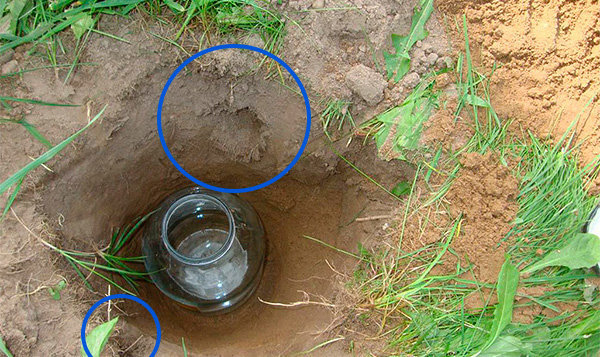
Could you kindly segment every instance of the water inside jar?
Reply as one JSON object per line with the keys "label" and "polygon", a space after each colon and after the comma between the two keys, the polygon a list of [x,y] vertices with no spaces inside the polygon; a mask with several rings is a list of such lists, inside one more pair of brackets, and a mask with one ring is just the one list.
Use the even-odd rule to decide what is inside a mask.
{"label": "water inside jar", "polygon": [[[176,264],[169,267],[169,272],[180,287],[189,293],[205,300],[220,300],[237,288],[242,282],[248,268],[247,259],[247,253],[240,244],[238,240],[234,235],[232,244],[227,253],[213,263],[205,265],[196,265]],[[228,241],[229,233],[229,219],[223,211],[216,209],[208,209],[202,205],[198,205],[178,220],[169,225],[168,235],[171,245],[182,255],[188,258],[209,258],[215,256]]]}
{"label": "water inside jar", "polygon": [[190,258],[207,258],[217,253],[222,246],[226,243],[229,233],[229,223],[227,217],[222,211],[216,210],[206,210],[208,211],[195,212],[186,216],[178,222],[175,223],[168,232],[168,235],[172,245],[181,254]]}

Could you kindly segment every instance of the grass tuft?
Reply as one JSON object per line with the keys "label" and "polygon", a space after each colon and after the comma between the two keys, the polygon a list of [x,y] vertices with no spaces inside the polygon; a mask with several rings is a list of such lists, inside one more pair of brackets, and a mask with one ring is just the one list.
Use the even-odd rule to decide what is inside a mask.
{"label": "grass tuft", "polygon": [[334,141],[332,131],[335,129],[338,133],[342,132],[345,126],[349,125],[352,130],[356,129],[356,125],[350,110],[352,103],[349,101],[331,99],[326,104],[325,108],[320,116],[324,132],[330,140]]}

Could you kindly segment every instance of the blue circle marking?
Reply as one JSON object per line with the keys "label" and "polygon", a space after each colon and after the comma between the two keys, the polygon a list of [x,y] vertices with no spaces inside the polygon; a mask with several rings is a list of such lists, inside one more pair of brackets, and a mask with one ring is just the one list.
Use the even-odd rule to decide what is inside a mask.
{"label": "blue circle marking", "polygon": [[146,302],[139,298],[131,295],[125,294],[113,294],[105,297],[101,299],[92,306],[87,312],[83,320],[81,331],[81,339],[84,351],[88,357],[94,357],[91,353],[88,348],[86,340],[85,332],[88,321],[95,310],[101,305],[106,302],[110,300],[117,299],[128,299],[136,302],[142,305],[151,315],[155,323],[157,335],[155,344],[153,349],[149,357],[154,357],[157,353],[159,348],[161,337],[161,330],[159,321],[157,316],[153,309],[149,306]]}
{"label": "blue circle marking", "polygon": [[[197,53],[192,56],[175,69],[165,84],[161,93],[158,105],[157,114],[157,125],[158,135],[162,146],[168,158],[179,171],[186,177],[195,183],[205,188],[220,192],[235,193],[241,193],[254,191],[265,187],[277,181],[290,171],[293,166],[298,162],[305,149],[309,138],[311,122],[311,115],[310,102],[306,91],[301,81],[292,68],[281,59],[275,55],[263,49],[253,46],[241,44],[225,44],[208,48]],[[254,186],[243,188],[237,188],[231,189],[214,186],[197,179],[182,168],[173,156],[167,146],[162,129],[162,120],[161,118],[164,100],[167,92],[171,84],[179,72],[190,63],[199,57],[208,53],[223,49],[243,49],[257,52],[269,57],[285,68],[295,81],[299,87],[305,103],[306,113],[306,127],[304,137],[301,146],[292,161],[278,174],[269,180]]]}

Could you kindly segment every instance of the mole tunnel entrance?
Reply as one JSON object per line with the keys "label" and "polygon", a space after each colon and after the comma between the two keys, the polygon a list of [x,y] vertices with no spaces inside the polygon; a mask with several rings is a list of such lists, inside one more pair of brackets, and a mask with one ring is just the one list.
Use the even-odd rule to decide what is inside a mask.
{"label": "mole tunnel entrance", "polygon": [[[303,300],[305,291],[314,299],[334,299],[334,267],[349,269],[356,263],[324,246],[304,238],[305,235],[318,238],[331,245],[352,251],[373,225],[362,225],[356,229],[348,224],[374,200],[356,184],[356,173],[344,167],[315,134],[317,126],[313,123],[312,137],[303,157],[287,175],[268,187],[241,195],[255,208],[263,222],[268,243],[265,268],[259,288],[248,301],[233,311],[219,316],[206,316],[179,306],[164,295],[151,283],[142,283],[139,294],[157,313],[162,329],[161,347],[169,343],[180,346],[182,336],[191,352],[226,355],[267,355],[298,351],[315,344],[314,333],[323,329],[332,321],[326,308],[315,306],[300,309],[275,307],[259,301],[290,303]],[[158,72],[145,79],[105,115],[101,124],[86,132],[81,149],[56,163],[56,175],[47,180],[42,196],[44,213],[61,238],[63,247],[82,250],[96,249],[106,246],[113,228],[121,227],[156,208],[165,197],[179,189],[194,185],[168,161],[156,135],[156,108],[158,96],[169,73]],[[203,181],[221,187],[248,187],[272,178],[288,164],[299,148],[305,128],[306,116],[302,98],[278,83],[255,76],[236,77],[217,75],[209,71],[192,71],[173,83],[166,98],[163,116],[163,132],[172,154],[186,171]],[[126,315],[126,325],[151,336],[155,334],[154,321],[137,303],[120,302]],[[141,237],[140,233],[131,244],[135,249],[139,248]]]}

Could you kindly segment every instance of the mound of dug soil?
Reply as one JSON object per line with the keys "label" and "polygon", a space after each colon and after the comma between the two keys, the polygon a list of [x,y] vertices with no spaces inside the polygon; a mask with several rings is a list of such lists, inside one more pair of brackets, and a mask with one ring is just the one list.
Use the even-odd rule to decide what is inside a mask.
{"label": "mound of dug soil", "polygon": [[586,103],[596,97],[600,88],[600,7],[597,0],[572,1],[564,0],[542,0],[522,1],[436,0],[438,8],[447,15],[449,33],[454,33],[455,44],[464,48],[464,35],[455,31],[454,17],[465,14],[468,22],[470,40],[477,62],[485,68],[491,68],[495,63],[498,67],[493,76],[492,97],[496,110],[501,118],[515,118],[525,127],[540,135],[550,133],[559,137],[580,114],[580,120],[577,126],[579,139],[587,138],[582,149],[585,161],[589,161],[596,155],[600,154],[600,107],[594,104],[586,108]]}

